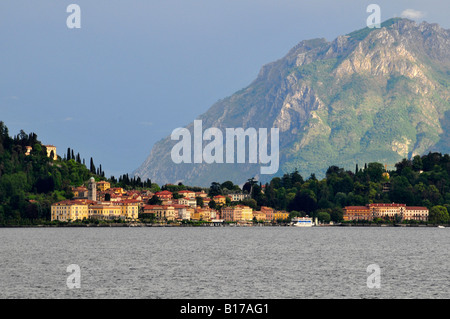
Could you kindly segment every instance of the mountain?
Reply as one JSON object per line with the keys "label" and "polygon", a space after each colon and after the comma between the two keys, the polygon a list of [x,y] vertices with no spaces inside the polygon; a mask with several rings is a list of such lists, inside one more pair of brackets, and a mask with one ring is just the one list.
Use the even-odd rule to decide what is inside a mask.
{"label": "mountain", "polygon": [[[450,102],[450,30],[443,29],[438,25],[424,22],[419,24],[407,19],[396,18],[385,21],[379,29],[365,28],[337,38],[331,42],[322,39],[304,40],[290,50],[285,57],[262,67],[258,77],[247,87],[216,103],[205,113],[198,118],[203,121],[203,128],[215,127],[225,132],[225,128],[280,128],[280,168],[276,176],[297,169],[306,178],[312,173],[322,176],[330,165],[338,165],[352,171],[356,164],[375,162],[393,164],[404,158],[408,158],[431,151],[450,152]],[[241,183],[254,176],[264,181],[275,175],[260,175],[260,164],[174,164],[171,158],[171,149],[179,141],[172,141],[170,136],[155,144],[148,159],[133,173],[142,178],[149,178],[156,183],[173,183],[181,181],[185,184],[206,186],[213,182],[230,180],[236,183]],[[186,127],[193,132],[193,122]]]}

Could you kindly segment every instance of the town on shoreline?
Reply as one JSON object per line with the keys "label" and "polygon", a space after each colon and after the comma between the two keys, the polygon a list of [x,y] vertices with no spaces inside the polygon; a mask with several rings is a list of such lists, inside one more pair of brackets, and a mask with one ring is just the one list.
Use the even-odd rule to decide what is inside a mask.
{"label": "town on shoreline", "polygon": [[301,217],[295,216],[286,211],[278,211],[270,207],[262,206],[257,210],[242,204],[244,200],[249,199],[251,195],[240,192],[226,195],[216,195],[210,198],[204,190],[200,191],[182,190],[175,192],[164,190],[153,193],[148,190],[136,190],[126,191],[122,188],[111,188],[110,182],[104,181],[96,182],[93,176],[85,186],[72,188],[74,199],[54,203],[51,207],[51,220],[53,225],[98,226],[209,226],[293,226],[301,218],[308,221],[315,226],[353,226],[357,225],[364,226],[427,226],[429,211],[426,207],[412,207],[405,204],[389,203],[368,204],[364,206],[345,206],[342,222],[336,224],[331,221],[326,222],[320,221],[317,216],[314,221],[308,216]]}
{"label": "town on shoreline", "polygon": [[88,166],[81,155],[68,147],[67,153],[60,157],[55,146],[42,144],[34,133],[28,134],[22,131],[16,136],[10,137],[6,126],[0,121],[0,226],[96,226],[111,225],[200,226],[219,225],[240,226],[292,226],[405,225],[417,226],[432,225],[445,225],[449,223],[450,197],[450,154],[433,153],[404,160],[395,164],[368,163],[351,171],[337,166],[330,166],[321,180],[313,173],[305,180],[298,170],[273,177],[264,184],[253,177],[240,186],[229,180],[221,183],[213,181],[209,187],[187,186],[182,183],[158,185],[149,179],[141,180],[139,176],[130,177],[126,173],[117,179],[113,176],[107,179],[101,165],[95,166],[92,157]]}

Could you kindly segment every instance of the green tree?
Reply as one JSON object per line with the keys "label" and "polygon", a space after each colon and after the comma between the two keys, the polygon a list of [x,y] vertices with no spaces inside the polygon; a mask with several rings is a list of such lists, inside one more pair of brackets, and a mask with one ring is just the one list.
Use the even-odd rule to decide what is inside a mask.
{"label": "green tree", "polygon": [[204,206],[204,201],[202,197],[196,197],[196,202],[197,206],[202,207]]}
{"label": "green tree", "polygon": [[430,211],[429,214],[429,221],[436,224],[443,223],[445,224],[449,222],[449,214],[447,208],[444,206],[433,206]]}
{"label": "green tree", "polygon": [[329,223],[331,219],[330,214],[328,212],[322,211],[320,212],[318,212],[317,216],[319,221],[323,222],[324,223]]}
{"label": "green tree", "polygon": [[148,204],[151,205],[161,205],[162,203],[161,199],[156,195],[153,195],[152,198],[149,199]]}

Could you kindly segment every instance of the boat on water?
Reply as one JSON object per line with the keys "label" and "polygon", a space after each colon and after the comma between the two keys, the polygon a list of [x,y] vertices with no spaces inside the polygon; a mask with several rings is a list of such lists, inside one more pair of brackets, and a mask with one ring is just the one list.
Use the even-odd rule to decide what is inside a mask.
{"label": "boat on water", "polygon": [[439,228],[445,228],[445,226],[439,225],[440,226],[436,226]]}
{"label": "boat on water", "polygon": [[296,227],[310,227],[314,226],[313,219],[310,217],[296,217],[292,219],[292,225]]}

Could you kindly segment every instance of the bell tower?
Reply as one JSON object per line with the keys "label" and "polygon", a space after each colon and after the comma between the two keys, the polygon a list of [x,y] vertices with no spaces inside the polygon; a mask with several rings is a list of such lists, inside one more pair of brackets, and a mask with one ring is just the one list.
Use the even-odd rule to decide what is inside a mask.
{"label": "bell tower", "polygon": [[97,192],[97,186],[94,177],[91,177],[88,184],[87,189],[88,187],[88,199],[93,201],[97,201],[97,195],[96,190]]}

